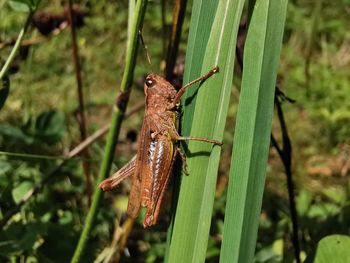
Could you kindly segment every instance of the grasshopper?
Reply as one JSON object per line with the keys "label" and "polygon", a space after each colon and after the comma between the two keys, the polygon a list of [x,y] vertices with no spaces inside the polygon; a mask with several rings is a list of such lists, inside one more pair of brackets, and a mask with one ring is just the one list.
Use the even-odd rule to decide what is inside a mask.
{"label": "grasshopper", "polygon": [[176,127],[176,118],[181,98],[187,88],[194,84],[205,80],[220,70],[217,66],[204,75],[192,81],[184,86],[178,91],[167,81],[162,76],[152,73],[147,76],[144,84],[145,102],[145,113],[138,146],[137,154],[124,166],[109,178],[100,183],[99,187],[104,191],[110,190],[114,188],[122,181],[131,175],[132,179],[131,190],[128,203],[127,214],[132,218],[137,218],[141,207],[147,208],[143,224],[145,228],[156,224],[159,214],[165,190],[169,181],[175,159],[179,155],[182,159],[185,166],[185,157],[176,143],[177,141],[188,140],[193,140],[211,143],[215,145],[222,145],[220,141],[197,137],[183,137],[178,134]]}

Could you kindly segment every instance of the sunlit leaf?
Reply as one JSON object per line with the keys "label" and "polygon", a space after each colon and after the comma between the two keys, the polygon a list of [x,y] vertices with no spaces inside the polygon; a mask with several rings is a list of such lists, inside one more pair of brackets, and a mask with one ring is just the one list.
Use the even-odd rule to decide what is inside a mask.
{"label": "sunlit leaf", "polygon": [[248,30],[244,53],[243,73],[235,131],[228,192],[225,214],[223,239],[221,250],[220,262],[224,263],[233,262],[252,262],[254,255],[256,244],[260,213],[264,188],[271,132],[276,80],[287,8],[287,0],[278,1],[270,0],[256,0]]}
{"label": "sunlit leaf", "polygon": [[332,235],[323,238],[317,245],[316,253],[314,259],[308,258],[306,262],[321,263],[337,262],[338,263],[348,263],[350,258],[350,237],[343,235]]}
{"label": "sunlit leaf", "polygon": [[8,2],[11,8],[16,11],[21,12],[28,12],[36,9],[38,6],[41,0],[9,0]]}
{"label": "sunlit leaf", "polygon": [[[183,136],[189,135],[222,140],[225,125],[232,85],[236,41],[238,28],[244,1],[235,1],[231,0],[223,1],[199,0],[193,2],[193,15],[186,59],[185,81],[193,79],[207,72],[215,66],[220,68],[219,73],[208,79],[200,86],[190,88],[182,102],[185,107],[183,121]],[[169,262],[205,262],[215,194],[215,190],[221,147],[205,143],[190,141],[188,145],[187,168],[190,176],[183,176],[181,185],[172,238],[169,251]]]}
{"label": "sunlit leaf", "polygon": [[28,1],[24,0],[22,1],[20,0],[9,0],[8,2],[11,8],[16,11],[21,12],[29,12],[31,8],[31,4],[29,3],[32,1],[26,0]]}
{"label": "sunlit leaf", "polygon": [[16,187],[12,190],[12,195],[15,202],[15,203],[19,203],[24,196],[33,186],[33,183],[29,181],[25,181],[21,183]]}

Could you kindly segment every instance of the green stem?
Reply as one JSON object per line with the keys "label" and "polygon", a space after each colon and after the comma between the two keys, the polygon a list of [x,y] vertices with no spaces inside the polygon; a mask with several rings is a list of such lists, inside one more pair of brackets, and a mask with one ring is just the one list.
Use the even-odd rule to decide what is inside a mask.
{"label": "green stem", "polygon": [[184,21],[187,3],[187,0],[178,0],[174,2],[173,21],[172,29],[169,41],[167,53],[166,62],[165,75],[167,80],[171,80],[173,77],[173,73],[179,48],[181,37],[182,30],[182,26]]}
{"label": "green stem", "polygon": [[11,52],[6,61],[0,72],[0,80],[2,79],[7,72],[20,46],[20,44],[29,26],[31,20],[32,14],[33,16],[34,11],[31,11],[28,15],[25,24],[22,28],[12,49]]}
{"label": "green stem", "polygon": [[[127,47],[126,64],[120,89],[121,91],[117,99],[117,104],[114,108],[112,116],[111,127],[109,131],[106,145],[103,159],[97,181],[100,182],[108,176],[114,156],[114,151],[119,134],[120,129],[123,118],[128,100],[133,77],[133,74],[135,65],[138,46],[138,31],[141,29],[147,4],[147,0],[138,0],[136,6],[128,43]],[[89,235],[97,214],[98,206],[101,196],[101,192],[97,187],[93,195],[92,205],[89,210],[85,224],[77,246],[71,261],[73,263],[80,262],[82,256],[86,248]]]}

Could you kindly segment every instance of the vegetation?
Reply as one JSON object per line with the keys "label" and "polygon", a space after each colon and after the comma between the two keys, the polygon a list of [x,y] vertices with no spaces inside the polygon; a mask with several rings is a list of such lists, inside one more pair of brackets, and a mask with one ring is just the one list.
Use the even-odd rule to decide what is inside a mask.
{"label": "vegetation", "polygon": [[[320,1],[290,0],[284,16],[286,1],[223,1],[199,0],[187,1],[152,1],[76,1],[74,5],[60,1],[16,0],[0,0],[0,258],[0,262],[201,262],[298,262],[298,256],[307,262],[342,262],[349,257],[350,187],[349,181],[350,167],[350,73],[350,37],[347,24],[349,15],[348,0]],[[130,184],[127,180],[111,193],[103,193],[94,187],[103,179],[131,159],[137,148],[137,137],[143,118],[143,80],[150,71],[163,72],[178,88],[182,80],[186,83],[217,65],[221,72],[199,86],[188,89],[182,102],[181,134],[224,140],[222,148],[197,142],[181,144],[187,156],[187,176],[181,176],[181,162],[177,163],[157,225],[145,230],[142,226],[142,216],[134,222],[125,216]],[[80,71],[73,57],[71,24],[76,30]],[[132,88],[128,107],[115,107],[115,100]],[[84,112],[79,101],[76,80],[77,72],[81,73]],[[140,45],[138,31],[141,27],[144,41],[153,63],[149,65],[144,47]],[[87,137],[93,141],[87,148],[74,148],[83,144],[82,129],[86,129]],[[274,85],[278,87],[275,99],[276,114],[272,117]],[[298,228],[293,216],[293,198]],[[269,150],[270,128],[273,136]],[[84,114],[87,124],[80,120]],[[108,137],[103,137],[110,126]],[[291,192],[291,180],[295,189]],[[286,175],[293,177],[289,182]]]}

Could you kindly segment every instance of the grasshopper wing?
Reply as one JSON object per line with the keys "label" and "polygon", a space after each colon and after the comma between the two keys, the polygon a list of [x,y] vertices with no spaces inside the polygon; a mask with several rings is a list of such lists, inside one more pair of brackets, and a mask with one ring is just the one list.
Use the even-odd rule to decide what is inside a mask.
{"label": "grasshopper wing", "polygon": [[135,171],[132,177],[131,191],[130,193],[128,205],[127,212],[130,217],[135,218],[138,216],[141,205],[142,185],[142,178],[148,178],[150,173],[149,158],[149,150],[151,142],[151,135],[150,124],[148,118],[144,118],[140,136],[137,154],[136,162]]}
{"label": "grasshopper wing", "polygon": [[171,177],[172,167],[176,156],[176,152],[173,142],[169,136],[165,135],[160,135],[153,143],[152,147],[150,163],[151,171],[150,170],[151,185],[149,189],[150,191],[150,199],[147,204],[147,211],[144,219],[143,226],[147,227],[151,226],[155,224],[157,220],[165,191],[169,181],[170,175]]}

